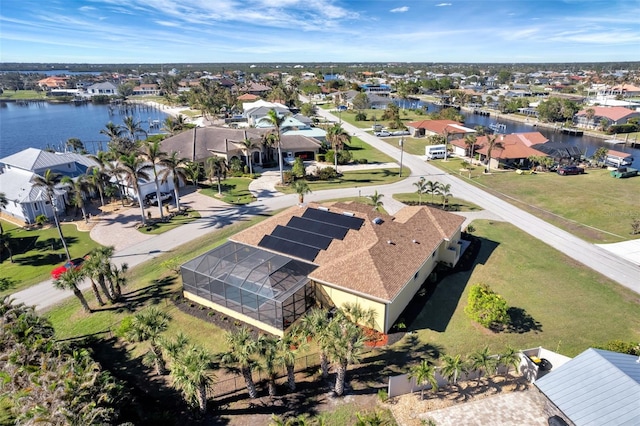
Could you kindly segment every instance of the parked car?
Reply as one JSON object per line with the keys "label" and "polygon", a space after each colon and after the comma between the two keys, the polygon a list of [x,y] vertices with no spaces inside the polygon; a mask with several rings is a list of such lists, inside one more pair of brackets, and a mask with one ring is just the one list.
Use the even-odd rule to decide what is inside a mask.
{"label": "parked car", "polygon": [[401,130],[399,131],[395,131],[390,134],[393,136],[401,136],[408,135],[411,133],[407,130]]}
{"label": "parked car", "polygon": [[584,169],[581,167],[576,166],[572,165],[567,165],[569,166],[564,166],[558,167],[557,172],[560,175],[573,175],[584,174]]}
{"label": "parked car", "polygon": [[86,258],[76,258],[62,265],[55,268],[51,272],[51,276],[54,280],[59,278],[62,274],[71,269],[80,270]]}
{"label": "parked car", "polygon": [[[151,193],[146,196],[147,203],[151,205],[158,205],[158,201],[157,198],[156,193]],[[173,196],[170,192],[160,192],[162,204],[163,203],[167,201],[171,200]]]}
{"label": "parked car", "polygon": [[391,133],[385,130],[381,130],[383,131],[374,132],[374,135],[378,137],[386,137],[391,136]]}

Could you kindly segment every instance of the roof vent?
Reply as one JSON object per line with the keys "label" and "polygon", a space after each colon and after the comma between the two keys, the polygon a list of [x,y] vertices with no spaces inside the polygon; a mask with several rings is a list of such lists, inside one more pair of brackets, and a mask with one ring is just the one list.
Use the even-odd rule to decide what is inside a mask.
{"label": "roof vent", "polygon": [[419,244],[419,242],[415,239],[414,239],[411,241],[415,244]]}
{"label": "roof vent", "polygon": [[354,217],[354,213],[352,212],[346,212],[346,211],[342,213],[345,216]]}
{"label": "roof vent", "polygon": [[372,221],[374,224],[379,225],[383,223],[384,221],[381,217],[377,217],[372,220]]}
{"label": "roof vent", "polygon": [[329,208],[328,207],[320,206],[319,205],[318,210],[327,211],[329,211]]}
{"label": "roof vent", "polygon": [[391,240],[387,240],[387,244],[391,245],[395,245],[395,243]]}

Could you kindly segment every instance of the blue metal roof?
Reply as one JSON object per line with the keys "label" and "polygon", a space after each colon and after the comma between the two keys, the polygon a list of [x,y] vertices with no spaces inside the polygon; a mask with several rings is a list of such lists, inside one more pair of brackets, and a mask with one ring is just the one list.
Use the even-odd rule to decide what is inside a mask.
{"label": "blue metal roof", "polygon": [[576,426],[591,425],[640,425],[640,365],[638,357],[599,349],[590,348],[565,364],[536,381],[536,385]]}

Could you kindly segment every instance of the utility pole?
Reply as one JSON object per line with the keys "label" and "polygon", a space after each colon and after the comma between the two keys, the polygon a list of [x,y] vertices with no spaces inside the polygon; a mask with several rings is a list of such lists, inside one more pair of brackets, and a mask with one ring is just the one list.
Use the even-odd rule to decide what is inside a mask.
{"label": "utility pole", "polygon": [[403,155],[404,149],[403,150],[404,141],[402,137],[401,137],[399,141],[400,148],[401,148],[400,167],[399,177],[402,177],[403,159]]}

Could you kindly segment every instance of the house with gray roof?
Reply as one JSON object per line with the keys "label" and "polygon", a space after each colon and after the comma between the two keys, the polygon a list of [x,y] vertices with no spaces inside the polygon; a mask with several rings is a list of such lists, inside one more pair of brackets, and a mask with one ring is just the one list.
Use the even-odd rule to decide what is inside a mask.
{"label": "house with gray roof", "polygon": [[[48,170],[72,178],[85,174],[90,167],[97,166],[96,162],[83,155],[75,153],[53,153],[33,148],[29,148],[14,154],[0,159],[0,186],[8,201],[6,208],[2,209],[0,213],[11,217],[16,221],[28,224],[35,223],[35,218],[40,215],[44,215],[49,218],[53,218],[53,211],[43,188],[33,187],[33,179],[37,176],[42,176]],[[63,211],[68,203],[67,188],[63,185],[58,185],[54,192],[54,207],[59,211]]]}
{"label": "house with gray roof", "polygon": [[549,402],[546,410],[549,417],[561,417],[567,424],[576,426],[625,425],[640,425],[640,357],[604,350],[590,348],[568,362],[535,381],[536,387],[545,395]]}

